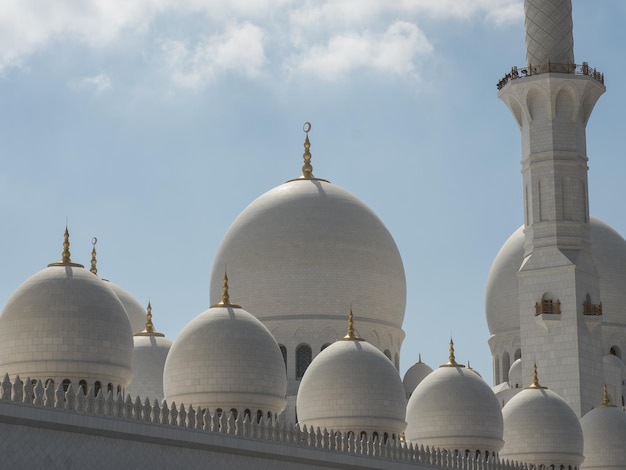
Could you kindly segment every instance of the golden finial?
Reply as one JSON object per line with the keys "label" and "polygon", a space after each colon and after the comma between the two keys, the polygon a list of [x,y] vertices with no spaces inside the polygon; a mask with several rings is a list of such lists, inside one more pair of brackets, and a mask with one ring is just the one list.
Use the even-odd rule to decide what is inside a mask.
{"label": "golden finial", "polygon": [[152,309],[150,301],[149,302],[147,308],[146,320],[146,324],[145,329],[141,332],[135,333],[134,336],[153,336],[164,337],[165,335],[154,330],[154,326],[152,320]]}
{"label": "golden finial", "polygon": [[602,403],[597,407],[617,407],[611,401],[608,392],[606,382],[603,387],[603,399]]}
{"label": "golden finial", "polygon": [[69,266],[84,267],[83,265],[76,263],[72,263],[70,255],[70,251],[69,232],[66,224],[64,235],[62,258],[60,262],[51,263],[47,266]]}
{"label": "golden finial", "polygon": [[92,252],[91,265],[90,272],[97,275],[97,266],[96,268],[97,263],[96,254],[96,250],[97,238],[93,236],[92,241]]}
{"label": "golden finial", "polygon": [[241,308],[241,306],[230,303],[229,293],[228,278],[227,274],[225,269],[223,283],[223,289],[221,301],[218,303],[210,306],[211,308],[216,307],[222,307]]}
{"label": "golden finial", "polygon": [[470,360],[468,359],[467,367],[468,369],[472,369],[470,364]]}
{"label": "golden finial", "polygon": [[312,172],[313,168],[311,164],[310,142],[308,134],[311,129],[311,125],[310,122],[305,122],[303,126],[303,130],[306,135],[304,143],[304,151],[303,155],[304,163],[302,170],[303,174],[301,175],[306,179],[310,179],[314,177]]}
{"label": "golden finial", "polygon": [[342,338],[338,339],[341,340],[345,340],[364,341],[363,338],[356,336],[354,329],[354,325],[352,308],[351,306],[349,312],[348,321],[347,334]]}
{"label": "golden finial", "polygon": [[449,359],[448,363],[442,365],[439,367],[456,367],[463,368],[466,366],[457,363],[455,359],[454,346],[453,340],[451,337],[450,341],[449,350]]}
{"label": "golden finial", "polygon": [[310,150],[311,145],[309,138],[309,133],[312,127],[310,122],[305,122],[303,126],[303,130],[305,133],[304,150],[303,157],[304,163],[302,167],[302,175],[298,178],[293,179],[288,181],[305,180],[314,180],[327,182],[329,181],[319,178],[315,177],[312,172],[313,168],[311,164],[311,158],[312,158]]}
{"label": "golden finial", "polygon": [[531,389],[545,389],[548,387],[544,387],[539,384],[537,368],[537,365],[535,361],[533,368],[533,381],[531,385],[526,388]]}

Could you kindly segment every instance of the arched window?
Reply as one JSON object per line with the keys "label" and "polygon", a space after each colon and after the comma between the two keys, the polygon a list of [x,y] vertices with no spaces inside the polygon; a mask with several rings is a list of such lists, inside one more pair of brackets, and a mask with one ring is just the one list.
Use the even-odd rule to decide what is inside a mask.
{"label": "arched window", "polygon": [[521,349],[517,348],[514,354],[514,360],[521,359],[522,356]]}
{"label": "arched window", "polygon": [[238,412],[236,408],[231,408],[230,410],[230,414],[231,414],[234,420],[236,420],[238,416]]}
{"label": "arched window", "polygon": [[279,347],[284,360],[285,368],[287,368],[287,349],[284,345],[280,344]]}
{"label": "arched window", "polygon": [[390,350],[386,349],[384,350],[384,354],[391,362],[392,358]]}
{"label": "arched window", "polygon": [[49,386],[53,391],[54,389],[55,384],[54,380],[49,378],[49,379],[46,380],[45,385],[46,390]]}
{"label": "arched window", "polygon": [[504,352],[502,356],[502,368],[503,382],[508,382],[509,378],[510,361],[510,357],[508,352]]}
{"label": "arched window", "polygon": [[610,348],[610,354],[616,356],[621,359],[621,349],[619,348],[620,347],[615,345]]}
{"label": "arched window", "polygon": [[251,419],[251,413],[250,409],[245,409],[244,412],[244,420],[247,420],[249,423]]}
{"label": "arched window", "polygon": [[82,390],[84,395],[87,395],[87,382],[84,380],[80,380],[79,385]]}
{"label": "arched window", "polygon": [[68,379],[64,379],[62,383],[64,393],[65,392],[67,392],[71,383],[72,382]]}
{"label": "arched window", "polygon": [[107,387],[107,391],[112,393],[113,391],[113,387],[112,383],[108,383]]}
{"label": "arched window", "polygon": [[96,381],[95,383],[94,390],[94,396],[96,396],[97,397],[100,392],[101,388],[101,383],[100,381]]}
{"label": "arched window", "polygon": [[263,417],[263,412],[260,410],[258,410],[257,413],[257,423],[258,425],[261,421]]}
{"label": "arched window", "polygon": [[297,347],[296,352],[296,380],[301,380],[305,372],[312,360],[312,351],[310,346],[306,344],[302,344]]}

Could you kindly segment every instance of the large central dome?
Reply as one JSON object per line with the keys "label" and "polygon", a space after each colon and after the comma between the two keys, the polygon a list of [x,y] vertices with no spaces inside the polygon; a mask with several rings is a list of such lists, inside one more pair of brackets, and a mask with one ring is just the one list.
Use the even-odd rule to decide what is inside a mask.
{"label": "large central dome", "polygon": [[313,176],[307,135],[305,146],[303,175],[266,192],[250,204],[235,220],[226,233],[216,254],[212,272],[210,293],[211,303],[219,302],[222,291],[222,276],[226,268],[231,281],[231,294],[265,324],[279,344],[286,365],[288,384],[287,419],[295,421],[295,400],[300,381],[307,367],[319,352],[343,335],[345,313],[351,305],[360,315],[358,334],[381,351],[399,368],[399,354],[404,335],[402,328],[406,301],[406,285],[404,269],[398,249],[390,233],[376,214],[360,200],[345,190]]}
{"label": "large central dome", "polygon": [[362,321],[367,319],[395,328],[401,328],[404,315],[406,290],[403,265],[396,244],[381,220],[361,201],[346,191],[325,181],[314,179],[301,179],[288,182],[265,193],[249,205],[231,225],[220,246],[214,262],[211,283],[211,303],[219,301],[222,289],[221,280],[225,265],[233,282],[232,293],[244,305],[249,305],[259,319],[268,319],[285,316],[307,318],[331,317],[343,322],[345,310],[350,302],[361,313]]}

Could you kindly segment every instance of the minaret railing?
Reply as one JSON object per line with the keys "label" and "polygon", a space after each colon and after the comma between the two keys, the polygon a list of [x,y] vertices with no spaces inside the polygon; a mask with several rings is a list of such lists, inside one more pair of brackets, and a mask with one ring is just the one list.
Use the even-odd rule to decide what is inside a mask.
{"label": "minaret railing", "polygon": [[508,83],[513,80],[546,73],[560,73],[577,75],[590,76],[599,82],[604,85],[604,74],[589,66],[587,62],[580,64],[565,64],[548,62],[543,64],[534,65],[534,64],[523,67],[514,66],[497,84],[498,90],[502,89]]}

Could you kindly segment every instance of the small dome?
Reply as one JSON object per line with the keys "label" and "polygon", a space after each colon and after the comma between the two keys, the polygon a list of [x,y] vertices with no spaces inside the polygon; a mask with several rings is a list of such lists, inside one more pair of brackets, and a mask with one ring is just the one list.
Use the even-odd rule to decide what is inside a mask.
{"label": "small dome", "polygon": [[[143,330],[145,323],[145,310],[137,300],[124,289],[111,282],[106,279],[101,279],[105,281],[118,297],[125,309],[131,325],[132,332],[135,333]],[[97,275],[98,274],[96,244],[98,240],[94,237],[91,242],[93,246],[92,251],[91,265],[90,272]]]}
{"label": "small dome", "polygon": [[379,350],[360,338],[355,337],[354,332],[350,327],[346,337],[331,344],[314,359],[303,376],[297,397],[298,422],[302,425],[324,428],[335,431],[361,433],[378,433],[381,439],[387,433],[389,437],[402,434],[406,424],[404,420],[406,401],[404,387],[397,371],[391,361]]}
{"label": "small dome", "polygon": [[55,381],[57,385],[66,380],[76,384],[85,381],[87,386],[97,388],[105,385],[126,387],[132,376],[131,364],[133,351],[132,334],[126,311],[117,296],[107,284],[80,265],[71,262],[69,255],[69,235],[66,229],[63,257],[63,261],[51,265],[27,279],[11,296],[0,316],[0,369],[12,376]]}
{"label": "small dome", "polygon": [[149,302],[148,306],[144,330],[134,334],[133,338],[134,344],[134,350],[132,366],[134,375],[132,380],[126,389],[127,394],[131,394],[131,397],[139,396],[143,399],[150,398],[151,402],[155,399],[160,402],[164,399],[163,386],[163,375],[165,362],[169,351],[172,345],[172,341],[164,337],[164,335],[155,331],[152,321],[152,308]]}
{"label": "small dome", "polygon": [[403,384],[408,398],[412,394],[415,389],[423,379],[433,371],[431,367],[421,361],[421,354],[418,362],[409,368],[406,372],[403,379]]}
{"label": "small dome", "polygon": [[164,370],[164,392],[166,400],[189,405],[205,407],[212,411],[219,408],[226,410],[235,409],[240,412],[248,410],[253,413],[262,412],[281,413],[286,405],[286,381],[285,364],[279,346],[267,328],[251,314],[241,308],[228,302],[227,284],[223,301],[197,316],[181,332],[175,340],[167,357]]}
{"label": "small dome", "polygon": [[605,402],[587,413],[581,420],[581,424],[584,440],[584,451],[585,459],[580,469],[623,469],[626,461],[626,448],[623,444],[626,440],[626,414],[619,408],[610,403],[605,389]]}
{"label": "small dome", "polygon": [[509,370],[509,383],[511,388],[518,388],[522,387],[523,382],[522,377],[522,362],[521,358],[514,361]]}
{"label": "small dome", "polygon": [[145,321],[146,311],[136,299],[128,292],[119,286],[109,281],[106,281],[108,284],[118,297],[124,307],[130,322],[133,333],[136,333],[142,331],[145,325]]}
{"label": "small dome", "polygon": [[518,393],[506,404],[502,410],[504,421],[504,438],[505,444],[500,453],[500,458],[531,464],[536,466],[565,465],[579,466],[583,460],[583,436],[580,422],[571,407],[559,396],[554,392],[539,385],[535,375],[534,384]]}
{"label": "small dome", "polygon": [[497,453],[503,445],[503,421],[500,405],[489,385],[476,373],[456,363],[454,357],[454,351],[451,343],[451,354],[449,363],[432,372],[417,386],[408,403],[406,415],[407,419],[406,440],[421,445],[450,450]]}

